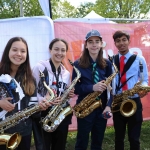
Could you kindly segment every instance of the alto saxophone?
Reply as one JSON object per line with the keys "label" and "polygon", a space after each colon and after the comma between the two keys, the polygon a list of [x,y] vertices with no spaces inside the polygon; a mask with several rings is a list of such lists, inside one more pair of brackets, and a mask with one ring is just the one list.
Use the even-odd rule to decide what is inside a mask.
{"label": "alto saxophone", "polygon": [[[11,116],[6,117],[4,121],[3,119],[0,123],[0,145],[6,144],[7,149],[14,150],[19,144],[21,140],[21,137],[19,133],[15,133],[12,135],[5,133],[4,132],[5,130],[10,128],[16,125],[21,121],[26,119],[33,114],[41,110],[39,106],[40,105],[34,105],[36,106],[26,108],[23,110],[14,114]],[[52,101],[54,97],[54,93],[46,84],[44,75],[40,70],[40,76],[42,80],[44,85],[47,89],[51,97],[48,100],[48,102]]]}
{"label": "alto saxophone", "polygon": [[119,94],[115,95],[114,96],[112,106],[112,111],[113,113],[119,111],[120,111],[123,116],[128,117],[132,116],[136,111],[137,107],[135,101],[134,101],[130,99],[129,98],[129,97],[134,96],[134,95],[139,93],[140,91],[149,92],[150,92],[150,86],[145,86],[141,85],[141,82],[138,82],[132,89],[126,90]]}
{"label": "alto saxophone", "polygon": [[[66,106],[68,107],[63,108],[63,106],[68,100],[68,95],[71,89],[73,89],[73,88],[81,76],[81,75],[78,69],[74,66],[73,67],[75,70],[77,74],[77,77],[72,81],[70,87],[69,85],[69,89],[68,87],[61,96],[61,100],[62,100],[60,104],[56,105],[53,106],[51,110],[50,110],[48,114],[42,121],[43,125],[43,129],[48,132],[52,132],[55,131],[60,124],[65,118],[67,116],[72,113],[72,109],[71,106]],[[71,61],[70,63],[73,65]],[[49,124],[51,125],[48,125]]]}
{"label": "alto saxophone", "polygon": [[[83,118],[87,116],[97,108],[101,106],[102,105],[101,100],[97,100],[95,99],[103,93],[101,91],[97,91],[92,93],[91,93],[86,96],[81,102],[73,107],[74,113],[75,111],[75,116],[79,118]],[[118,70],[114,63],[112,63],[114,67],[115,72],[108,77],[105,82],[106,85],[108,86],[111,82],[118,72]]]}

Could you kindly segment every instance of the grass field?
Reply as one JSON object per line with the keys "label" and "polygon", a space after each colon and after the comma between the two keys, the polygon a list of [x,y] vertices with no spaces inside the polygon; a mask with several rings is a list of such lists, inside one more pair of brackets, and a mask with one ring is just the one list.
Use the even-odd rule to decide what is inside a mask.
{"label": "grass field", "polygon": [[[150,121],[144,121],[142,126],[141,137],[141,150],[150,150]],[[103,150],[114,150],[114,131],[113,127],[107,127],[106,132],[105,130],[105,135],[103,143]],[[76,132],[69,132],[67,141],[67,145],[65,146],[67,146],[66,150],[74,150],[74,146],[76,137]],[[129,150],[129,145],[128,140],[126,135],[125,142],[125,150]],[[90,150],[90,145],[89,145],[87,150]]]}
{"label": "grass field", "polygon": [[[142,126],[141,137],[141,150],[150,150],[150,121],[144,121]],[[113,127],[107,127],[105,133],[105,135],[103,143],[103,150],[114,150],[114,131]],[[76,137],[76,132],[69,132],[67,140],[66,149],[67,150],[74,150],[74,148]],[[125,150],[129,150],[129,145],[128,140],[126,135],[125,142]],[[32,146],[31,150],[35,150],[34,145],[34,141],[32,141]],[[87,150],[90,150],[90,145],[89,145]]]}

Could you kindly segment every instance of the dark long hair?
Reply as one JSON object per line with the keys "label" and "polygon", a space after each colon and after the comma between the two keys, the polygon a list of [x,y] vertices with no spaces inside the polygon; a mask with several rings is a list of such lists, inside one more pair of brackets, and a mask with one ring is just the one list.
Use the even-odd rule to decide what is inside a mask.
{"label": "dark long hair", "polygon": [[[83,52],[80,58],[79,59],[79,66],[83,68],[87,68],[91,65],[89,51],[86,47],[87,43],[87,41],[85,41],[84,48]],[[100,48],[100,50],[97,57],[97,60],[96,60],[101,69],[104,69],[106,66],[106,61],[103,57],[103,48]],[[100,39],[101,41],[103,40],[101,39]]]}
{"label": "dark long hair", "polygon": [[22,87],[25,93],[26,94],[30,96],[34,93],[35,89],[34,78],[33,78],[31,69],[30,65],[29,54],[27,42],[21,37],[14,37],[10,39],[6,45],[5,49],[4,49],[0,64],[0,75],[4,74],[8,74],[10,75],[12,71],[11,66],[11,62],[9,58],[9,52],[11,47],[14,42],[18,41],[22,41],[26,46],[27,50],[27,54],[26,61],[22,64],[20,65],[18,69],[15,77],[17,81],[21,83],[21,87]]}

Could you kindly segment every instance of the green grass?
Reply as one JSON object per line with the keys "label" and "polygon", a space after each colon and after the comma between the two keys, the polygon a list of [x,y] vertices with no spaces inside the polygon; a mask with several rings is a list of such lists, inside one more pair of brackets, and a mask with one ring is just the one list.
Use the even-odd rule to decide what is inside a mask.
{"label": "green grass", "polygon": [[[150,150],[150,121],[144,121],[142,125],[141,138],[140,137],[141,146],[141,150]],[[114,150],[114,128],[112,127],[107,127],[105,132],[105,136],[103,142],[103,150]],[[74,150],[74,147],[76,139],[76,133],[78,132],[69,132],[68,135],[66,147],[66,150]],[[129,150],[129,145],[128,140],[126,135],[125,140],[125,150]],[[90,140],[89,142],[88,149],[86,150],[90,150]],[[32,138],[32,145],[34,144],[34,140]]]}
{"label": "green grass", "polygon": [[[150,121],[147,121],[143,122],[142,128],[140,142],[141,140],[141,150],[150,150]],[[103,143],[103,150],[114,150],[114,128],[112,127],[107,127],[105,133],[105,135]],[[66,148],[67,146],[66,150],[74,150],[74,148],[76,137],[76,132],[69,132],[67,140]],[[129,150],[129,143],[126,135],[125,142],[125,150]],[[89,145],[87,150],[90,150],[90,142],[89,140]]]}

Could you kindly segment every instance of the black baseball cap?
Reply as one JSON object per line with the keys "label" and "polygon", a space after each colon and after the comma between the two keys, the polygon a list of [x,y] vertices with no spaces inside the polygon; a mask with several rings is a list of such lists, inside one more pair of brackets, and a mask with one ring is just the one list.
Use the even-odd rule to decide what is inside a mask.
{"label": "black baseball cap", "polygon": [[93,30],[92,28],[92,30],[88,32],[85,38],[85,40],[87,40],[91,37],[96,36],[102,39],[102,37],[98,31],[97,30]]}

